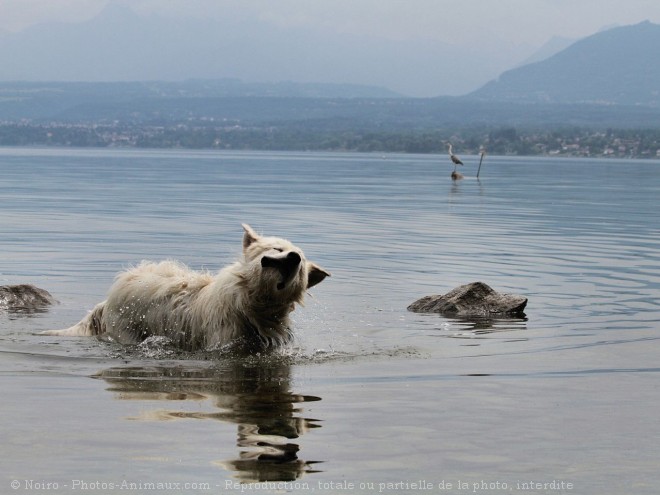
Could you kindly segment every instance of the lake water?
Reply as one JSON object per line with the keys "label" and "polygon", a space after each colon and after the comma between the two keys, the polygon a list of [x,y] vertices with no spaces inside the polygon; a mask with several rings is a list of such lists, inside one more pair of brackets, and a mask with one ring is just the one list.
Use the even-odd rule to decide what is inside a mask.
{"label": "lake water", "polygon": [[[477,158],[464,156],[466,179],[452,183],[447,156],[38,149],[0,149],[0,285],[32,283],[48,290],[61,302],[46,312],[30,315],[0,312],[0,381],[4,397],[0,412],[0,493],[115,493],[493,493],[656,494],[660,488],[660,242],[660,163],[656,161],[611,161],[486,157],[479,181],[475,177]],[[83,338],[55,338],[36,335],[39,331],[73,325],[104,296],[116,272],[144,259],[176,258],[196,269],[218,269],[239,256],[243,221],[264,234],[286,237],[304,249],[307,257],[333,273],[293,315],[297,337],[294,346],[274,355],[243,359],[210,353],[184,354],[159,341],[128,348]],[[473,321],[410,313],[405,308],[417,298],[478,280],[529,298],[525,319]]]}

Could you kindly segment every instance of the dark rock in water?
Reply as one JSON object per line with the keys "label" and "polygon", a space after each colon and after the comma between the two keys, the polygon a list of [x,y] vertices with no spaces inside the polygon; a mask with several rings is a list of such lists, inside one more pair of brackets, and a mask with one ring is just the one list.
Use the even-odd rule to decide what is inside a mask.
{"label": "dark rock in water", "polygon": [[498,293],[486,284],[481,282],[475,282],[456,288],[444,295],[435,295],[423,297],[410,305],[407,309],[414,312],[432,312],[450,316],[472,316],[477,317],[500,316],[524,316],[524,309],[527,303],[527,298],[516,295]]}
{"label": "dark rock in water", "polygon": [[57,302],[49,292],[45,290],[29,284],[0,286],[0,310],[6,309],[11,312],[26,313],[38,312]]}

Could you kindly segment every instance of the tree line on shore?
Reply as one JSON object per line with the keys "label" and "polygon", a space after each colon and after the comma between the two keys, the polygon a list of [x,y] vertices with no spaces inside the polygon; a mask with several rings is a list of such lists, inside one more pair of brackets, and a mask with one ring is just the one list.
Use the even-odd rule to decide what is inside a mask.
{"label": "tree line on shore", "polygon": [[241,125],[233,122],[222,126],[191,124],[164,125],[72,124],[32,124],[7,122],[0,125],[0,146],[120,147],[292,151],[338,151],[435,154],[446,152],[446,142],[452,142],[455,152],[465,154],[477,154],[482,150],[498,155],[541,156],[575,156],[645,158],[660,158],[660,129],[592,129],[581,127],[538,128],[509,126],[476,126],[457,128],[379,130],[372,128],[359,129],[306,126],[302,124],[292,125]]}

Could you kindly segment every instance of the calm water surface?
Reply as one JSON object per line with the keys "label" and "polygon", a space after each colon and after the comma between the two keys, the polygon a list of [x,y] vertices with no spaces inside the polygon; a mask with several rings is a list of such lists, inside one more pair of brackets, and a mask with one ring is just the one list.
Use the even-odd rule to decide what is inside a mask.
{"label": "calm water surface", "polygon": [[[56,492],[151,493],[155,483],[166,493],[277,492],[311,493],[496,493],[655,494],[660,488],[660,361],[660,163],[653,161],[609,161],[486,157],[480,180],[474,178],[478,159],[464,156],[466,180],[452,183],[447,156],[241,153],[28,149],[0,149],[0,284],[33,283],[50,291],[61,303],[46,312],[30,315],[0,311],[0,381],[4,395],[0,412],[0,493],[36,493],[49,482]],[[194,268],[217,270],[240,254],[241,221],[264,233],[288,238],[334,275],[312,290],[305,307],[294,312],[297,342],[280,354],[246,359],[211,353],[183,354],[157,339],[129,349],[86,339],[45,338],[35,332],[72,325],[103,298],[117,271],[145,259],[176,258]],[[524,320],[471,321],[408,313],[405,308],[415,299],[480,279],[500,291],[527,295],[529,302]]]}

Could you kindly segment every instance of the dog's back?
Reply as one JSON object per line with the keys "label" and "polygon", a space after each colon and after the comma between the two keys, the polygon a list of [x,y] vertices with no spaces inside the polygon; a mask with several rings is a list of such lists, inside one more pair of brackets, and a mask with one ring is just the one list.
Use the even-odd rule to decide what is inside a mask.
{"label": "dog's back", "polygon": [[145,262],[129,270],[119,274],[110,290],[104,306],[101,333],[122,343],[138,342],[152,335],[165,335],[184,347],[196,347],[190,340],[192,332],[192,308],[201,290],[213,283],[214,277],[209,273],[192,271],[180,263],[171,260],[157,263]]}

